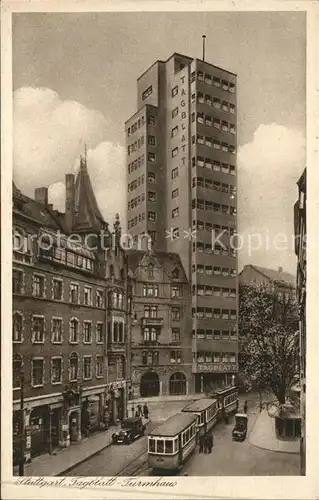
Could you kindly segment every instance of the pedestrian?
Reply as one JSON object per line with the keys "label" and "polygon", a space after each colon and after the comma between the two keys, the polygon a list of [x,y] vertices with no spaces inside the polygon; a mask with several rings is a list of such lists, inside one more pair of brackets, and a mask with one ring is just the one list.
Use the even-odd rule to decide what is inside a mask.
{"label": "pedestrian", "polygon": [[248,403],[249,402],[245,401],[244,406],[244,413],[248,414],[247,413],[248,407]]}
{"label": "pedestrian", "polygon": [[137,409],[135,413],[135,417],[138,418],[140,416],[140,412],[138,408]]}
{"label": "pedestrian", "polygon": [[213,435],[211,435],[213,434],[209,435],[209,453],[213,452],[212,451],[213,443]]}
{"label": "pedestrian", "polygon": [[263,404],[261,401],[259,405],[260,409],[260,412],[262,412],[263,408]]}
{"label": "pedestrian", "polygon": [[208,453],[209,451],[209,437],[206,433],[204,439],[204,453]]}
{"label": "pedestrian", "polygon": [[145,403],[143,407],[143,410],[144,418],[147,419],[149,418],[149,410],[147,404]]}
{"label": "pedestrian", "polygon": [[204,449],[204,442],[205,436],[201,434],[199,437],[199,453],[202,453]]}
{"label": "pedestrian", "polygon": [[141,405],[138,405],[137,407],[138,415],[136,416],[142,416],[142,410]]}

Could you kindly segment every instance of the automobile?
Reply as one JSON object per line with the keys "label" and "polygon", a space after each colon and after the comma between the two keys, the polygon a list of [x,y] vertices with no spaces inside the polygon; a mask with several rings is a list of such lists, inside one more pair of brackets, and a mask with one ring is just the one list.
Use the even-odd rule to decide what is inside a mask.
{"label": "automobile", "polygon": [[246,414],[241,413],[237,413],[235,416],[235,426],[232,432],[232,439],[235,441],[243,441],[246,439],[247,431],[248,418]]}
{"label": "automobile", "polygon": [[142,421],[141,417],[131,417],[133,418],[128,418],[123,421],[121,425],[121,429],[117,432],[112,434],[112,440],[114,444],[129,444],[139,437],[144,435],[146,428]]}

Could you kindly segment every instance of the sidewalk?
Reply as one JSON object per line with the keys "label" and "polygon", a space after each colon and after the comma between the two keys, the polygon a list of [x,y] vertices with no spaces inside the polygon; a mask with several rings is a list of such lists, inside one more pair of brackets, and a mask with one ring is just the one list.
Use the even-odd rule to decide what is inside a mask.
{"label": "sidewalk", "polygon": [[263,410],[257,418],[248,438],[250,444],[258,448],[277,452],[299,454],[300,452],[300,444],[299,440],[288,441],[277,439],[275,431],[275,419],[270,417],[269,416],[267,410]]}
{"label": "sidewalk", "polygon": [[[103,449],[111,445],[112,441],[112,434],[119,428],[116,426],[112,426],[108,430],[99,432],[96,433],[87,438],[83,438],[81,442],[72,444],[69,448],[62,448],[54,451],[52,455],[44,454],[34,458],[31,463],[25,465],[25,476],[55,476],[62,475],[70,469],[84,461],[90,457],[98,453]],[[18,467],[14,467],[14,476],[18,475]]]}

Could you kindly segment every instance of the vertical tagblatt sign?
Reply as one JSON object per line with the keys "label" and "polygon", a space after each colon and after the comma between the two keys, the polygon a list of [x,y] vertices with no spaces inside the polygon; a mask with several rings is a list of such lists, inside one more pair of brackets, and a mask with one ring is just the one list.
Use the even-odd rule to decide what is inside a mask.
{"label": "vertical tagblatt sign", "polygon": [[187,158],[188,136],[188,99],[189,95],[188,88],[188,81],[185,75],[180,78],[182,83],[181,94],[181,100],[180,104],[181,108],[181,127],[182,131],[181,140],[181,145],[182,157],[181,155],[182,166],[185,166]]}

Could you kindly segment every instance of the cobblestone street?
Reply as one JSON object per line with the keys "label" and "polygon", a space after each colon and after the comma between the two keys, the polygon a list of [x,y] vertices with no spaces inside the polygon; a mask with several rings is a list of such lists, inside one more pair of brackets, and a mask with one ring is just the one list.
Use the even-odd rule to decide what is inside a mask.
{"label": "cobblestone street", "polygon": [[[249,394],[240,396],[240,406],[247,399],[249,407],[249,418],[247,439],[242,443],[232,441],[231,433],[234,425],[234,416],[230,419],[228,424],[220,423],[214,428],[214,446],[211,454],[199,454],[198,447],[192,456],[184,465],[180,475],[186,474],[190,476],[235,476],[300,475],[299,453],[278,452],[261,449],[251,444],[249,437],[253,428],[256,435],[257,420],[260,416],[258,404],[258,396],[254,394]],[[152,471],[147,468],[147,436],[137,440],[130,445],[112,445],[68,472],[67,476],[108,476],[119,475],[132,476],[136,475],[143,476],[151,475]],[[152,405],[151,421],[148,426],[148,431],[154,428],[165,419],[163,404]],[[171,402],[166,409],[170,415],[181,410],[183,402]]]}

